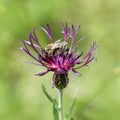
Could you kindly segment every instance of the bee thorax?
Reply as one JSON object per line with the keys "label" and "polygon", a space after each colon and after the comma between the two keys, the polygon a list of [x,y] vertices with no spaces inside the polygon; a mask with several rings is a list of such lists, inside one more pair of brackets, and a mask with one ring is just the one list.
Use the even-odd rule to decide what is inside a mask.
{"label": "bee thorax", "polygon": [[44,52],[42,52],[46,55],[45,56],[51,57],[49,56],[54,56],[59,55],[65,53],[69,51],[69,49],[66,42],[56,41],[55,43],[49,44],[46,46]]}

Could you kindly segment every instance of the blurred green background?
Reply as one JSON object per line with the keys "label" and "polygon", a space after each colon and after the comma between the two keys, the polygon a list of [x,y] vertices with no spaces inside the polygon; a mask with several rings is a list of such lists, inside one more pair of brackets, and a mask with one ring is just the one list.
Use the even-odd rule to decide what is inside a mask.
{"label": "blurred green background", "polygon": [[[57,97],[55,89],[51,88],[52,78],[52,74],[48,74],[43,77],[37,77],[33,74],[40,72],[44,69],[43,68],[29,64],[26,64],[23,62],[32,60],[17,48],[22,46],[22,39],[28,39],[28,33],[32,31],[36,26],[45,25],[46,23],[57,22],[57,24],[61,21],[66,22],[77,25],[80,24],[81,26],[80,37],[87,36],[85,40],[80,43],[80,50],[88,50],[93,40],[96,40],[99,45],[97,52],[98,53],[97,62],[91,63],[89,68],[84,68],[79,71],[84,75],[80,78],[76,76],[74,81],[70,80],[69,86],[65,89],[63,101],[64,111],[66,111],[73,97],[74,92],[77,81],[79,88],[77,101],[72,115],[75,120],[120,120],[120,1],[118,0],[0,0],[0,120],[53,120],[52,111],[52,106],[48,100],[42,92],[40,85],[42,83],[44,83],[47,89],[53,96]],[[47,37],[39,34],[39,37],[44,47],[49,41]],[[55,35],[56,38],[59,38],[58,31]]]}

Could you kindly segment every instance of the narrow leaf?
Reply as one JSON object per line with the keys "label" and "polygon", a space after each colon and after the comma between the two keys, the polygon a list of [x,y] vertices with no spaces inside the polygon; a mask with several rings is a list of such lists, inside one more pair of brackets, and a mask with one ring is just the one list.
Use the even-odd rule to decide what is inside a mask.
{"label": "narrow leaf", "polygon": [[54,120],[59,120],[57,107],[55,103],[53,103],[53,114]]}
{"label": "narrow leaf", "polygon": [[76,89],[74,97],[72,102],[69,108],[68,109],[66,116],[67,119],[69,116],[70,116],[75,105],[76,100],[77,96],[77,89]]}
{"label": "narrow leaf", "polygon": [[51,102],[55,104],[56,101],[54,101],[56,100],[52,98],[48,93],[44,85],[45,84],[41,84],[41,87],[43,92],[49,100]]}

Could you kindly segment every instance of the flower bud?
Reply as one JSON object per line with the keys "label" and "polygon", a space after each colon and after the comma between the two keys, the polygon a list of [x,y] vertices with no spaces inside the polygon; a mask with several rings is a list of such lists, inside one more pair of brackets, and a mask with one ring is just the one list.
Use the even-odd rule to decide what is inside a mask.
{"label": "flower bud", "polygon": [[64,89],[67,85],[69,81],[68,76],[67,74],[59,74],[61,75],[57,75],[56,78],[55,83],[54,83],[56,88],[59,89]]}

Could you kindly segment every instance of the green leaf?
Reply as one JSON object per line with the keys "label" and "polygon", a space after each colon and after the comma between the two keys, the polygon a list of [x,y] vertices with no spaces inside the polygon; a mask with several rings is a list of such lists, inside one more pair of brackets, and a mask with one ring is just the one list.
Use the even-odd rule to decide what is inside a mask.
{"label": "green leaf", "polygon": [[53,103],[53,112],[54,120],[59,120],[58,114],[58,110],[56,105],[57,104]]}
{"label": "green leaf", "polygon": [[41,87],[43,92],[49,100],[51,102],[55,104],[56,104],[56,100],[49,95],[44,85],[45,84],[41,84]]}
{"label": "green leaf", "polygon": [[[76,89],[74,97],[72,102],[70,106],[67,111],[65,119],[66,117],[66,119],[71,115],[73,108],[74,108],[77,96],[77,89]],[[73,119],[72,117],[71,119]]]}

